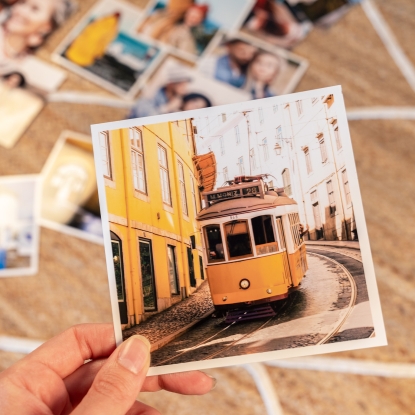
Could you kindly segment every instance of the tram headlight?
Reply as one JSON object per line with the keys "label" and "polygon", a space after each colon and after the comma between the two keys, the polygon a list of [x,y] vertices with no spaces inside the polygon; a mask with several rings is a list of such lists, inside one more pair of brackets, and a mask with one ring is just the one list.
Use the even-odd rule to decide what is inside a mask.
{"label": "tram headlight", "polygon": [[227,301],[227,296],[225,296],[221,299],[224,301]]}
{"label": "tram headlight", "polygon": [[244,289],[244,290],[249,288],[250,286],[250,281],[247,279],[242,279],[239,284],[242,289]]}
{"label": "tram headlight", "polygon": [[268,288],[266,291],[269,295],[270,294],[272,293],[272,290]]}

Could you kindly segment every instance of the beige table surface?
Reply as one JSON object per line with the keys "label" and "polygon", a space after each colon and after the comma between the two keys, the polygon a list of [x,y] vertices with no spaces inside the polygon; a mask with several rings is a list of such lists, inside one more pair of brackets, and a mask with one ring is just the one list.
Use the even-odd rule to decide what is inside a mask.
{"label": "beige table surface", "polygon": [[[415,334],[413,329],[415,317],[415,215],[415,158],[414,141],[415,121],[391,120],[350,121],[351,133],[389,343],[386,347],[333,354],[329,356],[354,358],[392,362],[415,363]],[[39,274],[33,277],[0,279],[0,334],[46,339],[76,323],[111,321],[103,248],[97,245],[42,228],[41,234]],[[294,51],[308,59],[311,65],[296,91],[342,84],[347,108],[379,106],[415,106],[415,95],[386,50],[360,6],[357,6],[330,30],[315,30]],[[268,368],[285,414],[289,415],[340,414],[415,414],[415,380]],[[127,111],[105,107],[54,103],[48,105],[14,148],[0,151],[0,175],[39,173],[61,131],[67,129],[89,134],[89,124],[123,119]],[[252,379],[243,368],[209,370],[219,381],[216,390],[204,397],[178,397],[169,393],[143,394],[144,401],[155,406],[165,414],[265,414],[265,407]],[[414,31],[415,17],[415,2],[411,0],[375,0],[408,57],[415,63]],[[62,28],[49,39],[46,46],[37,53],[45,59],[93,1],[83,0],[77,14]],[[98,87],[70,73],[62,88],[106,93]],[[17,354],[0,352],[0,371],[21,357]]]}

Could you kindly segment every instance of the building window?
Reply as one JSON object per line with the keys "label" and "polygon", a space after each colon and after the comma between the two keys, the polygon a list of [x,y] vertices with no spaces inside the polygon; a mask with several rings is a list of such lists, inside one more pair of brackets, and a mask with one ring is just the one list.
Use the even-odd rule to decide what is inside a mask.
{"label": "building window", "polygon": [[263,108],[261,107],[259,108],[258,109],[259,120],[261,124],[264,122],[264,117]]}
{"label": "building window", "polygon": [[264,138],[262,141],[263,150],[264,158],[265,161],[269,159],[269,151],[268,147],[267,138]]}
{"label": "building window", "polygon": [[160,176],[162,191],[162,198],[163,202],[171,206],[172,206],[171,194],[170,190],[169,175],[167,159],[167,152],[165,148],[159,145],[158,146],[158,156]]}
{"label": "building window", "polygon": [[333,185],[331,180],[326,183],[327,185],[327,189],[329,201],[329,204],[330,216],[334,216],[336,212],[336,205],[335,201]]}
{"label": "building window", "polygon": [[240,142],[240,136],[239,125],[236,125],[234,128],[235,136],[236,144],[239,144]]}
{"label": "building window", "polygon": [[239,171],[240,175],[244,175],[245,173],[243,158],[244,157],[240,157],[239,159],[238,157],[238,163]]}
{"label": "building window", "polygon": [[337,150],[340,150],[342,147],[341,137],[340,136],[338,126],[336,123],[334,126],[334,133],[336,144]]}
{"label": "building window", "polygon": [[267,183],[268,187],[269,190],[273,190],[274,189],[274,185],[272,180]]}
{"label": "building window", "polygon": [[146,194],[147,192],[146,186],[145,167],[144,157],[143,142],[142,131],[137,128],[130,128],[129,132],[131,147],[132,172],[133,178],[134,189]]}
{"label": "building window", "polygon": [[99,138],[100,140],[101,155],[102,161],[102,165],[104,174],[104,178],[105,177],[112,179],[111,163],[110,155],[109,136],[109,131],[100,132]]}
{"label": "building window", "polygon": [[297,111],[299,118],[303,113],[303,105],[301,100],[297,101],[296,100],[296,105]]}
{"label": "building window", "polygon": [[316,190],[312,192],[311,191],[310,196],[311,202],[314,203],[318,201],[317,190]]}
{"label": "building window", "polygon": [[319,141],[321,154],[322,162],[323,163],[327,162],[327,150],[324,138],[320,140]]}
{"label": "building window", "polygon": [[278,112],[278,104],[274,104],[276,105],[273,105],[273,112],[276,113]]}
{"label": "building window", "polygon": [[229,168],[225,167],[223,169],[223,174],[224,180],[225,182],[229,180],[228,175],[228,169]]}
{"label": "building window", "polygon": [[176,256],[175,247],[167,244],[168,264],[169,280],[170,284],[171,294],[176,295],[180,294],[179,289],[179,285],[177,267]]}
{"label": "building window", "polygon": [[192,196],[194,207],[195,216],[198,213],[197,202],[195,187],[195,181],[193,176],[191,172],[190,174],[190,178],[191,188]]}
{"label": "building window", "polygon": [[188,207],[186,195],[185,179],[184,172],[183,164],[179,161],[178,162],[179,183],[180,191],[180,193],[182,205],[182,211],[184,215],[188,216]]}
{"label": "building window", "polygon": [[291,182],[289,169],[284,169],[282,173],[283,184],[284,188],[284,192],[289,196],[293,195],[292,194]]}
{"label": "building window", "polygon": [[221,155],[224,155],[225,154],[225,150],[224,139],[222,135],[220,138],[220,145]]}
{"label": "building window", "polygon": [[350,190],[347,173],[346,169],[342,171],[342,176],[344,187],[345,194],[347,206],[351,204],[351,199]]}
{"label": "building window", "polygon": [[280,126],[279,125],[276,129],[276,136],[277,140],[282,140],[283,136],[282,131],[282,127]]}
{"label": "building window", "polygon": [[306,164],[307,173],[309,174],[313,171],[312,169],[311,158],[310,153],[308,148],[306,148],[303,150],[304,152]]}
{"label": "building window", "polygon": [[311,99],[311,102],[313,106],[318,100],[318,97],[315,97]]}
{"label": "building window", "polygon": [[256,167],[256,162],[255,153],[254,149],[251,149],[250,152],[250,162],[251,170],[254,170]]}
{"label": "building window", "polygon": [[226,114],[227,113],[223,113],[221,114],[222,116],[222,122],[226,122],[227,117]]}

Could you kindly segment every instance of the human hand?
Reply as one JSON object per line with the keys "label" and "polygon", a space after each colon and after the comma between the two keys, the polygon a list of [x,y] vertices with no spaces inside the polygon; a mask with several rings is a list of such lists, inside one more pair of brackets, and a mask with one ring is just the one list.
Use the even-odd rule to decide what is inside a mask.
{"label": "human hand", "polygon": [[27,415],[87,415],[158,415],[158,411],[136,400],[140,391],[149,392],[163,389],[181,394],[198,395],[209,393],[216,381],[202,372],[192,372],[146,377],[150,362],[150,343],[143,336],[132,336],[116,349],[113,326],[109,324],[86,324],[73,327],[45,343],[33,352],[0,374],[0,414]]}

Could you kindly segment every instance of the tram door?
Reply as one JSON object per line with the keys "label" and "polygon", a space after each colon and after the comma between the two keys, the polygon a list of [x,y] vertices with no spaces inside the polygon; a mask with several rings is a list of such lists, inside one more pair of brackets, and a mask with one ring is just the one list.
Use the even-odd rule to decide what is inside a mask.
{"label": "tram door", "polygon": [[280,247],[284,250],[283,257],[284,274],[284,278],[287,284],[287,286],[291,286],[292,285],[292,281],[290,268],[288,259],[288,255],[286,247],[286,241],[284,232],[282,224],[282,220],[281,217],[277,217],[276,220],[276,226],[280,241]]}
{"label": "tram door", "polygon": [[126,302],[125,289],[125,285],[123,263],[123,259],[122,246],[121,239],[113,232],[111,232],[111,241],[113,257],[116,285],[118,301],[120,317],[121,324],[128,324],[127,306]]}

